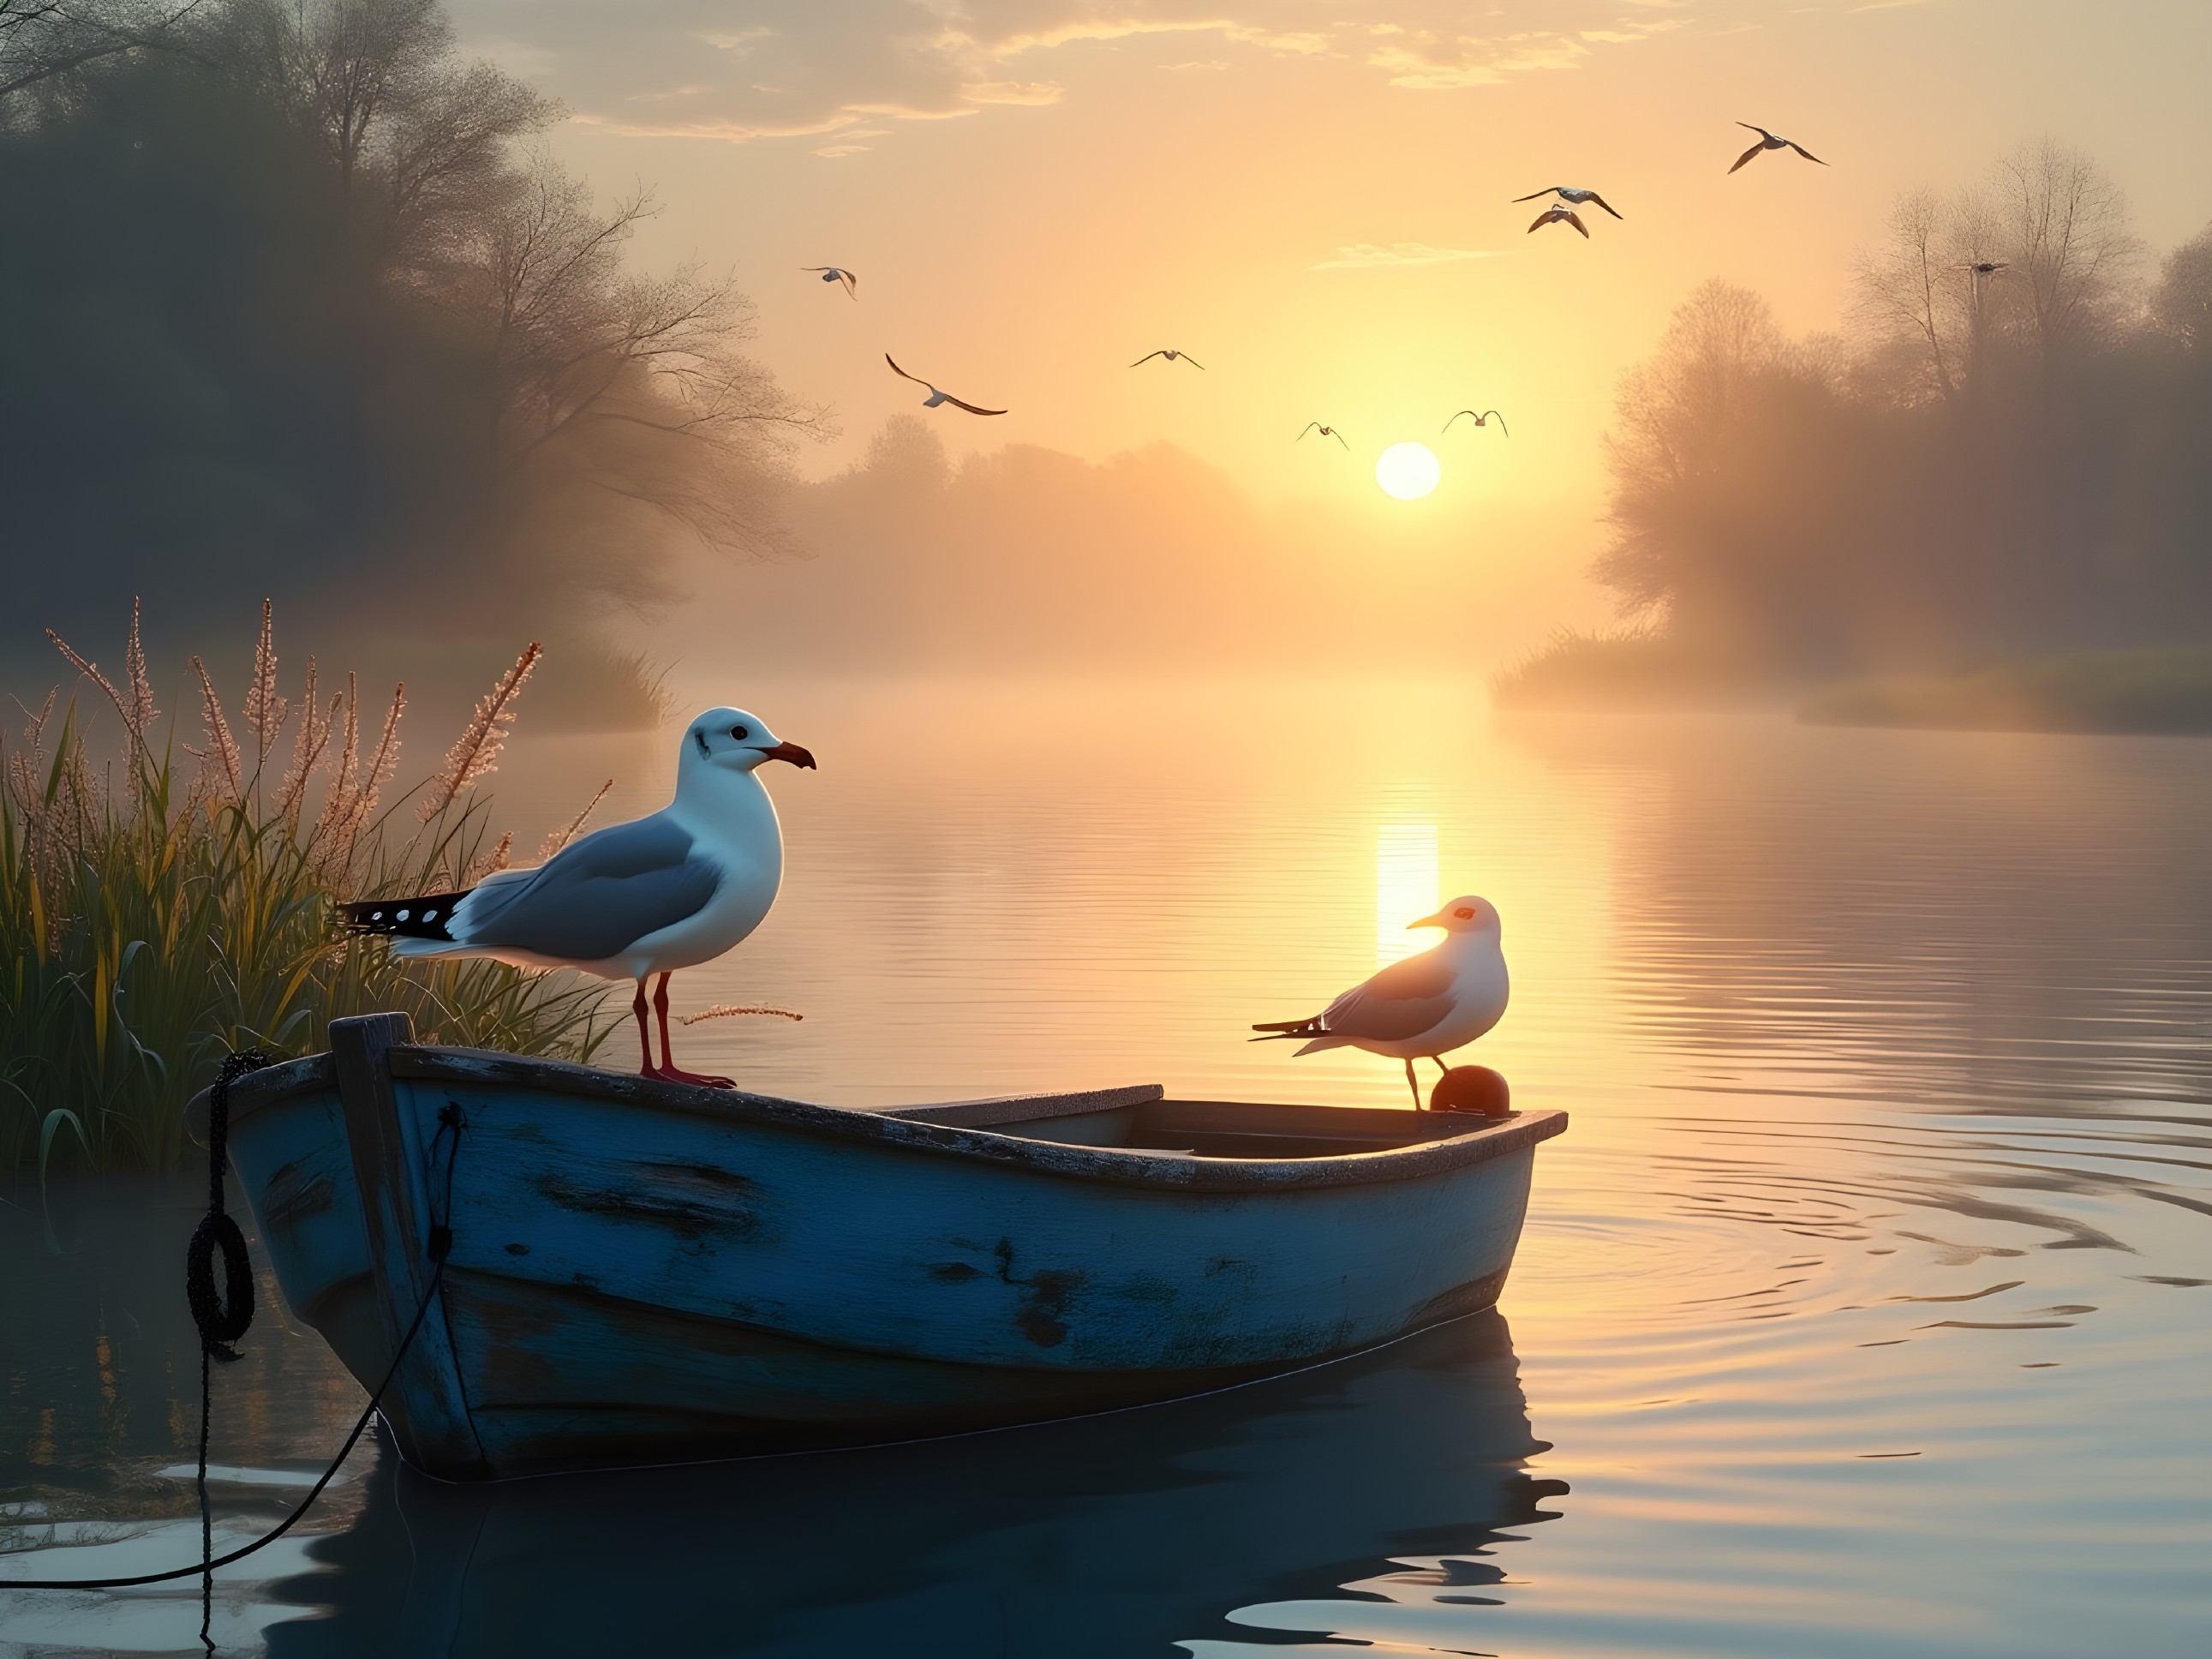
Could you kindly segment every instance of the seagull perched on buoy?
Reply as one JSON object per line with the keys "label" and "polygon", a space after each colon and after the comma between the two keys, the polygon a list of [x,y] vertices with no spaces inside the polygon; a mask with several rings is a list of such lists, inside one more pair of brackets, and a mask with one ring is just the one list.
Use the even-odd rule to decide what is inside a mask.
{"label": "seagull perched on buoy", "polygon": [[1823,165],[1828,165],[1796,143],[1754,125],[1738,121],[1735,125],[1761,134],[1761,140],[1745,152],[1729,170],[1731,174],[1762,152],[1786,148],[1795,151],[1806,160]]}
{"label": "seagull perched on buoy", "polygon": [[[610,979],[633,978],[645,1077],[726,1089],[732,1080],[690,1073],[674,1066],[668,1040],[668,987],[672,972],[714,960],[748,937],[765,919],[781,885],[783,842],[773,803],[754,773],[769,760],[815,769],[810,751],[780,739],[757,715],[726,706],[700,714],[683,734],[673,800],[654,814],[584,836],[537,867],[499,871],[468,890],[342,904],[342,923],[352,933],[392,936],[394,955],[411,958],[489,957],[526,967],[571,968]],[[655,1064],[647,1024],[647,980],[654,974],[662,1060]]]}
{"label": "seagull perched on buoy", "polygon": [[1171,362],[1180,360],[1189,363],[1194,367],[1202,370],[1205,367],[1187,353],[1177,349],[1162,349],[1147,354],[1129,366],[1133,368],[1140,366],[1156,357],[1164,359]]}
{"label": "seagull perched on buoy", "polygon": [[1300,441],[1310,432],[1316,432],[1325,437],[1333,437],[1348,450],[1349,447],[1342,434],[1331,426],[1316,422],[1310,422],[1305,428],[1302,429],[1296,441]]}
{"label": "seagull perched on buoy", "polygon": [[1474,1041],[1494,1027],[1505,1012],[1510,987],[1500,944],[1501,921],[1494,907],[1479,896],[1457,898],[1434,915],[1410,924],[1409,927],[1442,927],[1446,936],[1437,947],[1392,964],[1335,999],[1321,1014],[1305,1019],[1257,1024],[1251,1029],[1267,1035],[1252,1040],[1305,1039],[1297,1055],[1347,1045],[1384,1057],[1402,1059],[1417,1110],[1422,1104],[1413,1060],[1427,1056],[1448,1072],[1440,1055]]}
{"label": "seagull perched on buoy", "polygon": [[1589,234],[1582,219],[1565,204],[1555,204],[1540,214],[1528,228],[1528,234],[1548,224],[1563,222],[1571,225],[1587,239]]}
{"label": "seagull perched on buoy", "polygon": [[1448,434],[1451,425],[1462,416],[1471,418],[1478,428],[1486,427],[1489,418],[1495,417],[1503,434],[1510,437],[1510,432],[1500,413],[1494,409],[1478,413],[1471,410],[1462,410],[1449,419],[1443,430]]}
{"label": "seagull perched on buoy", "polygon": [[903,370],[885,353],[885,360],[896,374],[915,383],[924,385],[931,395],[925,400],[924,408],[933,408],[948,403],[959,409],[977,416],[995,416],[1006,414],[1006,410],[993,410],[981,408],[945,393],[932,384]]}
{"label": "seagull perched on buoy", "polygon": [[804,271],[820,274],[823,283],[842,283],[851,299],[857,300],[857,276],[847,269],[834,266],[801,268]]}
{"label": "seagull perched on buoy", "polygon": [[1595,191],[1578,187],[1555,185],[1513,200],[1516,204],[1538,199],[1545,196],[1555,194],[1566,203],[1576,206],[1594,204],[1618,219],[1624,218]]}

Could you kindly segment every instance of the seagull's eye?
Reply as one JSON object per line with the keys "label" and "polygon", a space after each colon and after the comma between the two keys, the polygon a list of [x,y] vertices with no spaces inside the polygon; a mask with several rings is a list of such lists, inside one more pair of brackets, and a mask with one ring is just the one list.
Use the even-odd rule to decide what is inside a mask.
{"label": "seagull's eye", "polygon": [[734,739],[740,741],[746,739],[750,735],[749,728],[740,723],[730,728],[729,735]]}
{"label": "seagull's eye", "polygon": [[1470,920],[1474,918],[1476,913],[1471,907],[1458,907],[1453,913],[1457,919],[1465,920]]}

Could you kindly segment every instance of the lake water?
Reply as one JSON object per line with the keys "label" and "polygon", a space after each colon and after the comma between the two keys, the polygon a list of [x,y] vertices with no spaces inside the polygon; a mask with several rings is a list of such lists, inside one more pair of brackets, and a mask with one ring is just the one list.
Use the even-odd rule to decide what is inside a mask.
{"label": "lake water", "polygon": [[[1404,1085],[1392,1063],[1243,1042],[1253,1020],[1301,1015],[1423,938],[1402,925],[1462,890],[1498,904],[1516,988],[1506,1021],[1468,1054],[1508,1073],[1519,1103],[1568,1108],[1572,1127],[1539,1152],[1534,1206],[1501,1310],[1351,1362],[1207,1399],[1066,1425],[902,1448],[463,1492],[423,1483],[368,1447],[301,1531],[217,1577],[212,1629],[224,1651],[280,1655],[678,1652],[815,1656],[1234,1656],[1267,1650],[1565,1656],[2201,1656],[2212,1642],[2212,742],[1805,729],[1765,715],[1493,717],[1476,690],[1445,684],[955,685],[888,683],[763,689],[749,700],[823,769],[771,772],[791,848],[785,896],[762,933],[721,964],[677,977],[678,1009],[767,1003],[805,1017],[715,1020],[682,1031],[678,1057],[761,1089],[855,1104],[1146,1080],[1201,1096],[1395,1105]],[[190,1474],[198,1376],[177,1265],[199,1202],[190,1176],[0,1193],[0,1492],[6,1577],[149,1570],[196,1559]],[[252,1536],[335,1445],[362,1397],[267,1286],[245,1362],[217,1376],[218,1540]],[[665,737],[526,739],[494,781],[501,818],[526,847],[613,774],[612,817],[659,805],[673,771]],[[0,1655],[197,1651],[198,1587],[96,1596],[0,1591]]]}

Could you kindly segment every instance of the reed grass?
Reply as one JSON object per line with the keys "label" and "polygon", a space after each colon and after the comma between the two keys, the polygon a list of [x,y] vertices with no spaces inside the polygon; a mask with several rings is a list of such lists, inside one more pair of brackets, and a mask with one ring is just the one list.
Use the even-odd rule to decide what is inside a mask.
{"label": "reed grass", "polygon": [[[163,1169],[185,1155],[180,1110],[229,1051],[252,1046],[285,1056],[321,1049],[331,1018],[386,1010],[405,1011],[426,1038],[528,1054],[587,1060],[605,1036],[605,987],[486,962],[404,962],[383,943],[339,933],[333,908],[340,897],[461,885],[505,863],[510,836],[485,849],[484,803],[470,791],[493,768],[536,646],[502,678],[434,776],[386,801],[398,763],[404,689],[395,692],[366,754],[356,682],[320,702],[312,661],[297,702],[278,696],[271,622],[265,605],[251,690],[235,729],[198,659],[193,665],[202,744],[182,744],[174,717],[161,730],[134,615],[122,687],[58,637],[55,644],[121,718],[121,754],[98,763],[78,707],[54,694],[0,739],[0,1170],[78,1158],[98,1169]],[[394,817],[410,799],[434,804],[428,814]]]}

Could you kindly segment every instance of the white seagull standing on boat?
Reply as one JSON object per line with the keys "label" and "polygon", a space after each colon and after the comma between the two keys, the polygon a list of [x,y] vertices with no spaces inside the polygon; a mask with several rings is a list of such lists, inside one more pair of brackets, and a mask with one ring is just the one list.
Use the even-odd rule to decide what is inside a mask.
{"label": "white seagull standing on boat", "polygon": [[1170,362],[1180,361],[1187,362],[1193,367],[1202,370],[1206,368],[1186,352],[1171,349],[1160,349],[1153,351],[1128,366],[1134,368],[1154,358],[1163,358]]}
{"label": "white seagull standing on boat", "polygon": [[1446,938],[1431,950],[1395,963],[1337,998],[1317,1017],[1253,1026],[1267,1035],[1253,1041],[1305,1038],[1297,1055],[1348,1045],[1384,1057],[1402,1059],[1417,1109],[1423,1104],[1413,1065],[1416,1058],[1429,1057],[1447,1072],[1441,1055],[1475,1040],[1493,1028],[1505,1012],[1510,987],[1500,943],[1502,922],[1494,907],[1480,897],[1466,895],[1409,927],[1443,927]]}
{"label": "white seagull standing on boat", "polygon": [[1001,416],[1007,410],[985,409],[963,401],[942,392],[933,385],[903,370],[885,353],[885,360],[897,374],[927,388],[931,395],[926,399],[923,407],[933,408],[948,403],[959,409],[978,416]]}
{"label": "white seagull standing on boat", "polygon": [[857,301],[857,276],[848,269],[834,266],[801,268],[804,271],[820,274],[823,283],[842,283],[851,299]]}
{"label": "white seagull standing on boat", "polygon": [[[576,969],[604,977],[636,981],[635,1004],[647,1077],[716,1087],[734,1087],[731,1079],[691,1073],[675,1066],[669,1048],[668,985],[672,972],[715,959],[747,938],[768,915],[781,884],[783,841],[773,803],[754,772],[771,759],[812,769],[816,761],[805,748],[780,740],[757,716],[723,707],[697,715],[684,733],[673,801],[656,813],[580,837],[540,866],[500,871],[465,890],[343,904],[343,926],[356,933],[395,936],[394,954],[409,958],[489,957],[522,966]],[[647,1022],[647,979],[655,973],[662,1061],[655,1065]]]}
{"label": "white seagull standing on boat", "polygon": [[1731,174],[1764,151],[1789,148],[1808,161],[1822,165],[1828,165],[1796,143],[1754,125],[1739,122],[1735,125],[1761,134],[1761,139],[1745,152],[1729,170]]}
{"label": "white seagull standing on boat", "polygon": [[1576,206],[1594,204],[1618,220],[1625,217],[1611,208],[1596,191],[1577,187],[1555,185],[1519,198],[1511,198],[1516,204],[1538,199],[1545,196],[1555,194],[1566,203]]}
{"label": "white seagull standing on boat", "polygon": [[1582,219],[1568,206],[1562,203],[1555,203],[1539,215],[1528,228],[1528,234],[1548,224],[1563,222],[1571,225],[1587,239],[1589,234]]}

